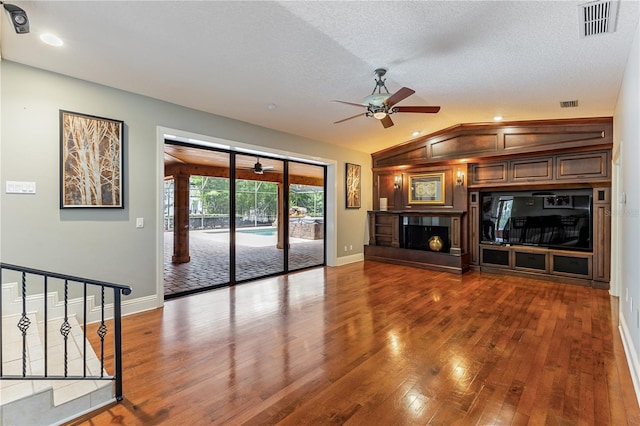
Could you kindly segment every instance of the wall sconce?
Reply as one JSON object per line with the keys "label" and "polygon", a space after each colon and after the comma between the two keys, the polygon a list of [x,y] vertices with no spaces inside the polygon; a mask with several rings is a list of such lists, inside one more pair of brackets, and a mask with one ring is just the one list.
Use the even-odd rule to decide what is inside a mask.
{"label": "wall sconce", "polygon": [[464,185],[464,173],[462,170],[458,170],[456,176],[456,182],[457,186],[461,186]]}
{"label": "wall sconce", "polygon": [[395,175],[394,178],[394,189],[396,190],[400,189],[400,184],[401,186],[402,179],[400,175]]}

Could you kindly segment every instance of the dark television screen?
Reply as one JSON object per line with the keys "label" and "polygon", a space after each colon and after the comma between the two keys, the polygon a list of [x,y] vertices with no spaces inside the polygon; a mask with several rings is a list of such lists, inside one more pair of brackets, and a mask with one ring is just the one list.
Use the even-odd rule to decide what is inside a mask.
{"label": "dark television screen", "polygon": [[516,244],[539,246],[562,249],[592,251],[592,189],[576,189],[572,190],[482,193],[481,242],[487,244]]}

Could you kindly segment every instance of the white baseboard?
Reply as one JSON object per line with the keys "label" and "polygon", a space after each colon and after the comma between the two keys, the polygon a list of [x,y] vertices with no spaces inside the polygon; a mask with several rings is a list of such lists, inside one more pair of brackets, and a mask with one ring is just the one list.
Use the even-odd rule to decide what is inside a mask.
{"label": "white baseboard", "polygon": [[640,405],[640,365],[638,355],[636,351],[624,316],[621,314],[619,315],[620,321],[619,329],[626,357],[635,391],[638,402]]}
{"label": "white baseboard", "polygon": [[[2,302],[2,309],[3,315],[14,315],[22,313],[22,300],[17,283],[4,283],[0,289],[3,293]],[[158,298],[156,294],[122,301],[121,309],[123,316],[158,308]],[[64,302],[60,300],[58,292],[51,292],[46,295],[48,306],[48,320],[63,318],[65,313]],[[43,321],[42,310],[44,303],[44,294],[27,295],[26,302],[27,312],[35,312],[38,316],[38,321]],[[93,296],[88,296],[86,310],[87,314],[86,323],[93,323],[101,321],[102,314],[101,307]],[[80,322],[84,322],[84,303],[82,298],[75,298],[68,300],[67,314],[76,316]],[[104,305],[104,319],[113,319],[114,309],[113,302]]]}
{"label": "white baseboard", "polygon": [[155,295],[146,296],[129,300],[122,301],[122,312],[123,316],[125,316],[150,310],[160,307],[157,304],[159,298]]}
{"label": "white baseboard", "polygon": [[348,256],[340,257],[336,258],[335,266],[340,266],[352,263],[360,262],[364,260],[364,254],[362,253],[358,253],[360,254],[356,254]]}

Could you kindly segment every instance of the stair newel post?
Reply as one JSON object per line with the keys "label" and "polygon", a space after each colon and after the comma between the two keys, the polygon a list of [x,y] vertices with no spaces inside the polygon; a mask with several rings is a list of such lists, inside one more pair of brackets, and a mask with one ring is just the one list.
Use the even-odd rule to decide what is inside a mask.
{"label": "stair newel post", "polygon": [[122,334],[121,317],[121,294],[120,289],[113,289],[114,293],[114,352],[114,359],[115,363],[114,368],[114,372],[116,381],[115,386],[115,396],[117,401],[123,401],[123,393],[122,384],[123,380],[122,375],[122,345],[121,338]]}

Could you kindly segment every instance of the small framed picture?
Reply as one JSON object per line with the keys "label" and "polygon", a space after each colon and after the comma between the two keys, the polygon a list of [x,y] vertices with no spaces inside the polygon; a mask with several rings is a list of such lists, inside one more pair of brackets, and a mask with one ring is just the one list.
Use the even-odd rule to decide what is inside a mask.
{"label": "small framed picture", "polygon": [[346,191],[346,208],[351,209],[356,209],[361,207],[361,166],[356,164],[346,163],[345,179]]}
{"label": "small framed picture", "polygon": [[433,204],[435,205],[444,204],[445,200],[445,173],[428,173],[430,174],[409,175],[409,204]]}
{"label": "small framed picture", "polygon": [[553,195],[551,196],[545,196],[543,199],[543,208],[548,209],[552,209],[573,208],[573,201],[571,195]]}

